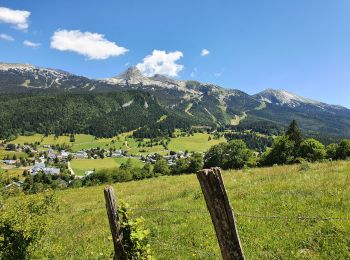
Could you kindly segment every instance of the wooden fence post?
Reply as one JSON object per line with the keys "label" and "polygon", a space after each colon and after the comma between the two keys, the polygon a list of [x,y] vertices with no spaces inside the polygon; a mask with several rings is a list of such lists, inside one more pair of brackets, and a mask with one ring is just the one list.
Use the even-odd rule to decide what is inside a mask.
{"label": "wooden fence post", "polygon": [[118,216],[116,200],[114,190],[111,186],[104,189],[104,194],[106,205],[107,214],[109,221],[109,223],[113,240],[114,248],[114,259],[117,260],[124,260],[128,259],[127,255],[122,244],[122,235],[120,232],[119,216]]}
{"label": "wooden fence post", "polygon": [[221,169],[219,168],[203,169],[196,174],[199,181],[211,218],[215,228],[216,234],[220,247],[222,256],[224,260],[238,260],[245,259],[244,256],[239,237],[232,208],[229,202],[221,174]]}

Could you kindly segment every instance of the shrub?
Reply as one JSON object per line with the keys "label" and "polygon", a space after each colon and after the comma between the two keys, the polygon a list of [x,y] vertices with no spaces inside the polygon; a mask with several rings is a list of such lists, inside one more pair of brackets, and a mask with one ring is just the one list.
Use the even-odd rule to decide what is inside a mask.
{"label": "shrub", "polygon": [[336,150],[336,155],[337,159],[341,159],[344,160],[350,157],[350,140],[344,139],[339,144]]}
{"label": "shrub", "polygon": [[172,170],[172,174],[176,175],[177,174],[181,174],[190,172],[189,171],[189,159],[187,158],[181,158],[176,161],[175,165],[173,165]]}
{"label": "shrub", "polygon": [[22,201],[18,198],[17,202],[10,206],[5,203],[0,206],[5,207],[0,212],[0,259],[26,259],[31,257],[35,252],[35,248],[49,227],[49,213],[53,211],[57,201],[53,195],[47,195],[43,197],[33,197],[29,196],[21,197]]}
{"label": "shrub", "polygon": [[300,146],[300,156],[308,161],[314,162],[317,161],[324,159],[326,155],[326,151],[324,145],[318,141],[312,138],[311,138],[303,141]]}
{"label": "shrub", "polygon": [[253,154],[251,150],[247,148],[246,144],[241,140],[233,140],[228,143],[222,143],[211,147],[205,156],[204,161],[204,167],[206,168],[218,166],[224,169],[239,169],[251,162],[253,157]]}
{"label": "shrub", "polygon": [[218,166],[222,166],[223,164],[224,156],[227,143],[221,143],[211,147],[207,152],[204,158],[204,167],[206,168]]}
{"label": "shrub", "polygon": [[326,157],[330,159],[336,160],[337,158],[337,154],[338,144],[332,143],[333,144],[329,144],[326,148]]}
{"label": "shrub", "polygon": [[198,153],[195,153],[190,157],[189,162],[189,167],[188,172],[193,173],[195,173],[203,168],[203,164],[204,164],[203,160],[203,156],[202,155]]}
{"label": "shrub", "polygon": [[170,173],[170,169],[166,160],[162,158],[159,158],[156,162],[154,166],[153,171],[155,175],[169,175]]}
{"label": "shrub", "polygon": [[120,218],[121,226],[121,232],[123,236],[122,242],[125,250],[128,256],[128,259],[152,259],[150,246],[148,242],[148,238],[150,233],[149,230],[146,230],[143,228],[144,220],[142,217],[131,220],[129,218],[129,205],[123,202],[121,202],[118,208],[118,213]]}
{"label": "shrub", "polygon": [[262,156],[260,162],[261,165],[266,166],[271,166],[275,164],[276,164],[280,165],[293,163],[295,159],[295,142],[291,140],[286,136],[280,136],[282,137],[277,137],[273,142],[272,148],[267,150]]}

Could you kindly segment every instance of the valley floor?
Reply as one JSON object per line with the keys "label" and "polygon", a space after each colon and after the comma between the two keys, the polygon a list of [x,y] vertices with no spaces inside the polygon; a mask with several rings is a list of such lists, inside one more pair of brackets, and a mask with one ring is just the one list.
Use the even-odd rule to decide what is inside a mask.
{"label": "valley floor", "polygon": [[[242,171],[224,171],[224,179],[231,203],[237,215],[238,227],[242,243],[247,259],[345,259],[350,257],[349,245],[350,221],[333,220],[325,221],[315,219],[301,220],[295,218],[302,216],[343,218],[350,218],[350,161],[341,162],[318,163],[302,169],[300,165],[242,170]],[[220,254],[213,227],[197,180],[195,175],[183,175],[179,176],[168,176],[133,182],[112,184],[118,197],[131,205],[135,217],[144,216],[146,228],[151,231],[151,244],[154,256],[158,259],[220,259]],[[62,259],[76,258],[81,259],[108,258],[112,252],[112,243],[104,205],[103,186],[92,187],[66,190],[57,192],[60,210],[52,217],[52,227],[36,250],[37,258],[50,257]],[[242,215],[290,217],[287,219],[273,219],[253,218]],[[21,199],[17,197],[12,200],[17,203]]]}

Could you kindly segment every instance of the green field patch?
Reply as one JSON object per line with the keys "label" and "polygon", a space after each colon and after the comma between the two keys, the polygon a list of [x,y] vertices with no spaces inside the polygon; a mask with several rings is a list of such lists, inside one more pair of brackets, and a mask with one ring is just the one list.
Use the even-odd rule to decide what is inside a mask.
{"label": "green field patch", "polygon": [[27,158],[28,158],[28,155],[24,152],[9,151],[0,149],[0,159],[2,160],[7,158],[8,155],[11,160],[15,154],[18,160],[20,157]]}
{"label": "green field patch", "polygon": [[86,150],[99,147],[99,148],[103,148],[107,150],[111,149],[109,148],[116,149],[121,149],[123,145],[122,146],[122,142],[117,140],[117,137],[109,138],[95,138],[95,137],[91,135],[77,134],[79,135],[75,135],[75,142],[74,142],[72,147],[72,151]]}
{"label": "green field patch", "polygon": [[99,147],[102,148],[109,149],[108,145],[109,146],[111,144],[112,140],[111,138],[102,138],[98,139],[91,135],[82,134],[78,134],[73,137],[75,137],[75,141],[73,144],[72,149],[73,151],[86,150]]}
{"label": "green field patch", "polygon": [[[120,167],[121,164],[126,162],[129,158],[106,158],[102,159],[73,159],[71,162],[71,167],[76,175],[83,176],[86,171],[105,169]],[[142,167],[143,163],[139,160],[134,158],[131,158],[132,164],[136,167]]]}
{"label": "green field patch", "polygon": [[98,139],[91,142],[74,144],[72,147],[72,151],[86,150],[99,147],[99,148],[103,148],[107,150],[111,149],[109,148],[116,149],[121,149],[123,146],[121,142],[116,142],[112,143],[112,140]]}
{"label": "green field patch", "polygon": [[107,168],[113,168],[118,167],[118,165],[116,161],[112,158],[105,158],[103,159],[73,159],[71,162],[71,166],[76,175],[83,175],[86,171],[93,170],[97,170]]}
{"label": "green field patch", "polygon": [[50,135],[43,138],[42,145],[55,145],[60,144],[58,145],[67,144],[71,144],[69,136],[59,136],[57,137],[53,135]]}
{"label": "green field patch", "polygon": [[13,168],[11,169],[6,169],[6,172],[10,178],[18,178],[18,179],[23,181],[26,178],[24,177],[23,176],[24,169],[18,168]]}
{"label": "green field patch", "polygon": [[134,147],[128,150],[128,153],[131,155],[144,155],[157,153],[163,155],[167,154],[167,152],[162,145],[154,145],[156,146],[148,147]]}
{"label": "green field patch", "polygon": [[[132,164],[135,167],[142,168],[144,165],[144,163],[138,159],[134,158],[130,158]],[[118,165],[118,168],[122,163],[126,163],[129,159],[129,158],[124,158],[125,157],[121,158],[114,158],[114,159]]]}
{"label": "green field patch", "polygon": [[[175,151],[187,151],[204,152],[214,145],[226,141],[225,138],[221,138],[217,140],[214,140],[213,136],[209,134],[203,133],[195,133],[193,136],[172,138],[169,144],[169,149]],[[211,141],[208,141],[209,137],[211,137]]]}
{"label": "green field patch", "polygon": [[31,143],[40,142],[42,141],[43,135],[41,134],[33,134],[35,135],[27,136],[19,136],[14,140],[9,143],[11,143],[23,145],[26,143],[31,144]]}

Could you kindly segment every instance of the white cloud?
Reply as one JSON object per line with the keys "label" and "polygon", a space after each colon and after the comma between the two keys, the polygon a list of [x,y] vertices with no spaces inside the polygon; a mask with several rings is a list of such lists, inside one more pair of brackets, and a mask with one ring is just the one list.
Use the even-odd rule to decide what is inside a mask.
{"label": "white cloud", "polygon": [[202,49],[201,54],[201,56],[206,56],[210,54],[210,51],[206,49]]}
{"label": "white cloud", "polygon": [[100,60],[109,58],[113,56],[118,56],[125,53],[129,50],[123,47],[119,47],[116,43],[109,41],[101,34],[88,32],[81,32],[78,30],[57,30],[51,38],[51,48],[53,48],[62,51],[72,51],[92,59]]}
{"label": "white cloud", "polygon": [[12,36],[2,33],[0,35],[0,39],[8,41],[14,41],[14,38]]}
{"label": "white cloud", "polygon": [[0,7],[0,23],[5,23],[12,24],[16,28],[21,30],[25,30],[28,29],[29,25],[28,23],[28,19],[31,13],[28,11],[19,10],[15,10],[4,7]]}
{"label": "white cloud", "polygon": [[177,64],[176,61],[183,57],[183,52],[177,51],[166,53],[166,51],[154,50],[151,55],[146,56],[143,60],[143,62],[136,65],[136,66],[144,75],[148,76],[152,76],[155,74],[160,74],[170,76],[175,78],[182,69],[183,69],[183,65]]}
{"label": "white cloud", "polygon": [[39,47],[41,44],[40,43],[36,43],[28,40],[25,40],[23,43],[24,45],[28,47],[35,48]]}

